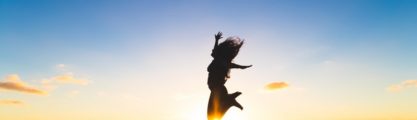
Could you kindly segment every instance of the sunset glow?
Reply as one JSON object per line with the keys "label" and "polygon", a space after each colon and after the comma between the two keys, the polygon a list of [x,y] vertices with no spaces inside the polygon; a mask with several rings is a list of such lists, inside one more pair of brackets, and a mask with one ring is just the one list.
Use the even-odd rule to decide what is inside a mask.
{"label": "sunset glow", "polygon": [[222,120],[417,120],[417,1],[385,0],[281,0],[271,1],[255,0],[251,1],[221,0],[207,1],[185,0],[176,1],[124,0],[103,1],[98,0],[0,0],[0,120],[207,120],[207,109],[210,92],[207,84],[208,76],[207,67],[213,59],[211,54],[215,40],[214,35],[219,31],[223,32],[224,39],[233,35],[245,40],[238,56],[232,61],[244,65],[254,65],[247,69],[233,69],[225,85],[229,93],[242,92],[236,99],[243,105],[243,111],[234,106],[229,109]]}

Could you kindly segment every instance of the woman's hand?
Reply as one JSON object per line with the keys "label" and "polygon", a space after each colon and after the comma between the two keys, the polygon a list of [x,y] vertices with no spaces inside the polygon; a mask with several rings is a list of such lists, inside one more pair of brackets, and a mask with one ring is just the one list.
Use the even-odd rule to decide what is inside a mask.
{"label": "woman's hand", "polygon": [[215,34],[215,37],[216,41],[224,37],[222,37],[222,32],[217,32],[219,33]]}
{"label": "woman's hand", "polygon": [[248,65],[246,66],[241,66],[241,69],[245,69],[251,67],[252,67],[252,65]]}

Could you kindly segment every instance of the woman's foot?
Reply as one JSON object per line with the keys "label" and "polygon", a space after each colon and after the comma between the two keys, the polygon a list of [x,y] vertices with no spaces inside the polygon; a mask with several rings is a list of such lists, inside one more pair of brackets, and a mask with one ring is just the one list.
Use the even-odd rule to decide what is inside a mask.
{"label": "woman's foot", "polygon": [[236,97],[237,97],[242,94],[242,93],[238,91],[239,92],[236,92],[232,94],[230,94],[231,101],[231,105],[234,106],[238,107],[239,109],[243,110],[243,106],[239,103],[236,101]]}

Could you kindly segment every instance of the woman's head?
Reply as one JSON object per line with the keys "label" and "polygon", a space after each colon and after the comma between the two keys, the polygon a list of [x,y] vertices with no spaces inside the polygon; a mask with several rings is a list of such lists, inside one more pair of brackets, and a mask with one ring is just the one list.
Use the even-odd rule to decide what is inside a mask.
{"label": "woman's head", "polygon": [[219,59],[229,60],[230,61],[234,59],[237,55],[240,49],[244,42],[240,38],[236,36],[231,36],[233,37],[229,37],[224,41],[217,46],[216,51],[216,58]]}

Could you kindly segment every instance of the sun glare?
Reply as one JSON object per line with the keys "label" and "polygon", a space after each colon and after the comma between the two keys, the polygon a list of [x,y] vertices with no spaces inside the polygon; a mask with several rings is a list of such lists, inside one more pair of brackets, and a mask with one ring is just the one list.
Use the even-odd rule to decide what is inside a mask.
{"label": "sun glare", "polygon": [[[198,106],[200,107],[197,107],[193,110],[190,109],[188,113],[183,116],[187,120],[207,120],[206,113],[206,108],[199,108],[203,106]],[[238,110],[240,109],[230,108],[232,109],[229,109],[223,118],[224,119],[214,119],[217,120],[248,120],[246,119],[245,119],[243,111]]]}
{"label": "sun glare", "polygon": [[230,109],[229,110],[225,115],[222,120],[245,120],[247,119],[244,119],[244,115],[243,115],[242,111],[241,111],[237,109],[232,108]]}

